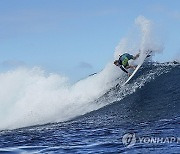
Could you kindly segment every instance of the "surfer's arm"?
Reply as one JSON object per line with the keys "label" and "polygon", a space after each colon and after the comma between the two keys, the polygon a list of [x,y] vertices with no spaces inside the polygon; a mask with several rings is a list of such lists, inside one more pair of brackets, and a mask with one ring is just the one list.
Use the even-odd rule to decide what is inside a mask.
{"label": "surfer's arm", "polygon": [[118,66],[122,69],[121,70],[128,74],[128,71],[124,68],[122,67],[124,66]]}
{"label": "surfer's arm", "polygon": [[140,56],[140,53],[138,53],[135,57],[134,55],[132,59],[135,60]]}

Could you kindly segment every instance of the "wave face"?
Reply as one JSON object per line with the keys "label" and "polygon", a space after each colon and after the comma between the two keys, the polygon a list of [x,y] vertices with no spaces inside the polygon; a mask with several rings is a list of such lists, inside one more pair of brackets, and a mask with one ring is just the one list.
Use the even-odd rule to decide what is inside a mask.
{"label": "wave face", "polygon": [[[100,103],[103,100],[112,100],[113,104],[107,106],[94,113],[102,114],[106,114],[101,112],[111,111],[115,110],[120,117],[118,117],[120,121],[124,119],[123,115],[130,117],[126,118],[132,122],[136,122],[134,121],[141,119],[141,122],[146,121],[153,121],[154,119],[158,120],[175,118],[179,117],[180,113],[180,82],[179,83],[180,75],[180,64],[176,64],[168,63],[160,64],[154,63],[152,64],[148,64],[144,65],[134,77],[129,84],[124,87],[118,85],[106,93],[103,97],[99,99]],[[127,113],[123,113],[123,107],[130,107],[130,109]],[[143,112],[143,115],[140,114]]]}

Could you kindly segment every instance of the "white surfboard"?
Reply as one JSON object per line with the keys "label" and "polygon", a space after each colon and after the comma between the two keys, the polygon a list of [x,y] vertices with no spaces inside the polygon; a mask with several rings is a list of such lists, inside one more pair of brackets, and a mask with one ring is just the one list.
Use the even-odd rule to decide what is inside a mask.
{"label": "white surfboard", "polygon": [[128,79],[123,85],[123,86],[129,82],[133,77],[142,65],[146,58],[147,58],[147,54],[148,55],[153,51],[147,51],[145,55],[146,56],[142,56],[145,58],[142,58],[140,63],[139,64],[133,72],[132,74]]}

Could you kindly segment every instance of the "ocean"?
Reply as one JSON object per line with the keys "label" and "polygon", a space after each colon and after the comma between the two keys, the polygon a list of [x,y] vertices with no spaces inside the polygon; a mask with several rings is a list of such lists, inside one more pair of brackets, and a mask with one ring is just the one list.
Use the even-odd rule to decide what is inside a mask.
{"label": "ocean", "polygon": [[[175,153],[180,153],[180,64],[168,63],[148,63],[143,65],[130,82],[126,86],[121,86],[121,82],[123,82],[120,78],[116,78],[112,86],[99,97],[94,99],[90,103],[100,107],[94,108],[90,107],[91,109],[84,113],[78,115],[72,116],[66,120],[62,120],[58,122],[45,121],[44,124],[32,124],[19,126],[15,128],[8,129],[8,127],[0,129],[0,153],[76,153],[80,154],[87,153],[153,153],[161,153],[166,154]],[[78,101],[78,99],[71,105],[75,106]],[[82,110],[86,107],[87,108],[90,106],[85,106]],[[74,111],[70,110],[69,114]],[[66,110],[70,109],[67,106]]]}

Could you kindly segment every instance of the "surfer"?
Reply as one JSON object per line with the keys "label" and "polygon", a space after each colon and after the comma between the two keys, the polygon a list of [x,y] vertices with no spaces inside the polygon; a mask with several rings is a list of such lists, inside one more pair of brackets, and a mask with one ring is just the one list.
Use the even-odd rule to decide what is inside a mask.
{"label": "surfer", "polygon": [[135,70],[136,68],[136,66],[130,65],[129,65],[128,61],[132,59],[132,60],[136,60],[140,55],[140,53],[138,53],[138,54],[134,56],[127,53],[123,53],[125,54],[120,55],[119,59],[114,61],[114,64],[122,69],[122,71],[123,71],[129,75],[127,76],[131,76],[131,72],[130,74],[126,69],[127,69],[131,68]]}

